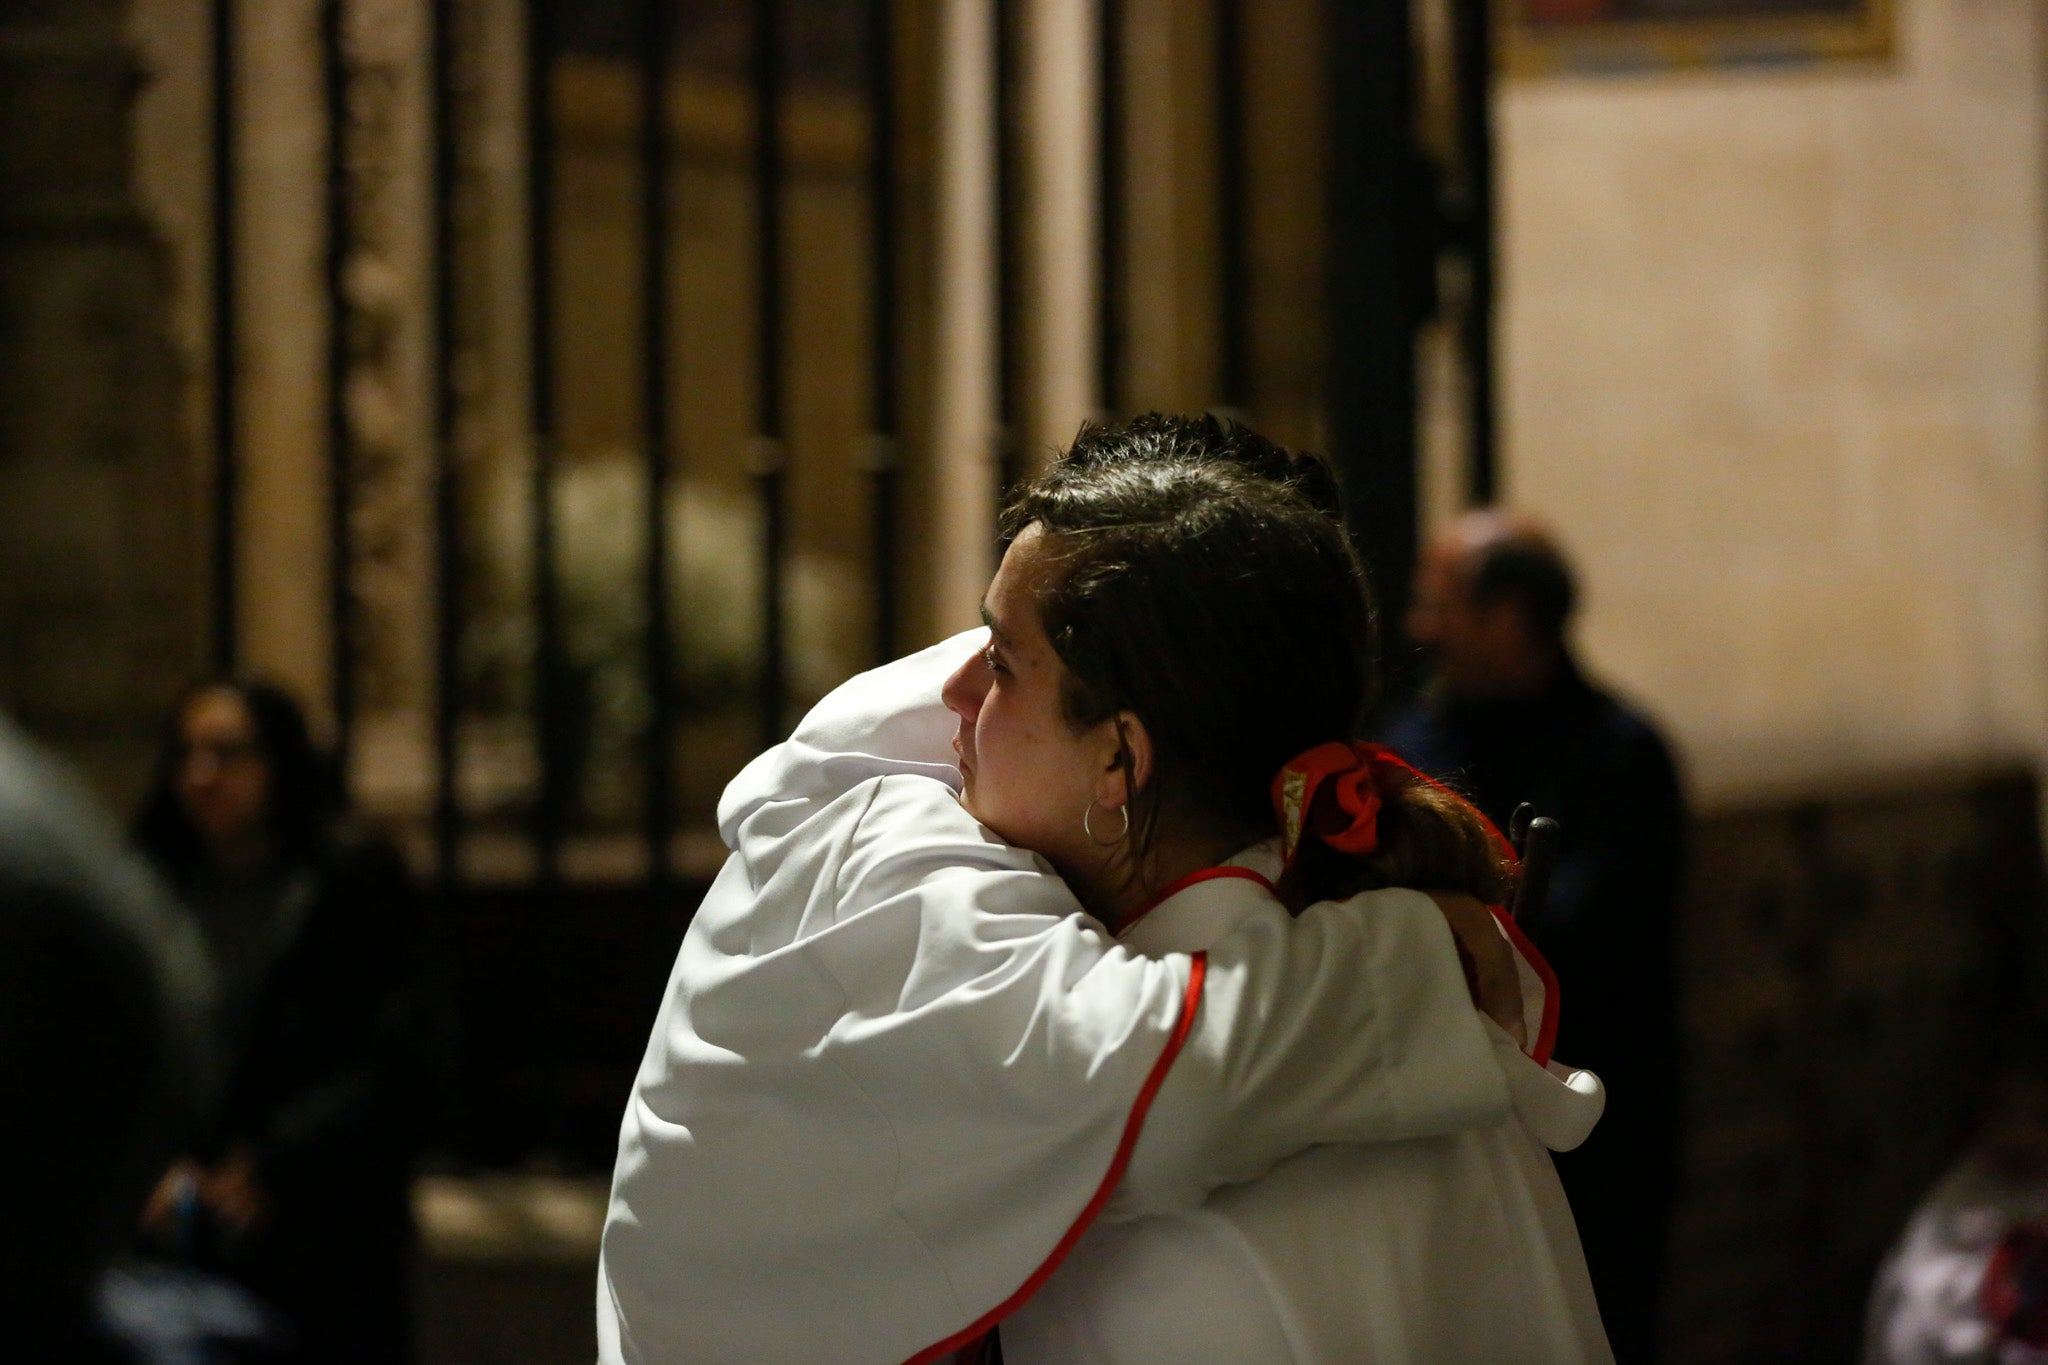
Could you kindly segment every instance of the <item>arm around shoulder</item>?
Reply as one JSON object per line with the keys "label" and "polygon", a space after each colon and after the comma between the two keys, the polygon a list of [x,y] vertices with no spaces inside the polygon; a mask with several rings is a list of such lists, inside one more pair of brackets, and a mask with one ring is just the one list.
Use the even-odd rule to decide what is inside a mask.
{"label": "arm around shoulder", "polygon": [[1250,920],[1211,949],[1195,1029],[1159,1093],[1111,1215],[1125,1217],[1193,1205],[1219,1186],[1254,1179],[1284,1157],[1315,1144],[1390,1140],[1454,1132],[1499,1123],[1508,1113],[1509,1097],[1482,1018],[1473,1007],[1444,916],[1425,894],[1391,889],[1315,906],[1292,920],[1279,908]]}

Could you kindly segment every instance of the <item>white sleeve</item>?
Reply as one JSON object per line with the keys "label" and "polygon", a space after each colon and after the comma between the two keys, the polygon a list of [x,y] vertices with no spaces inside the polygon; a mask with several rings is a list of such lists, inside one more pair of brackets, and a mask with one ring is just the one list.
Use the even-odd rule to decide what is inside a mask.
{"label": "white sleeve", "polygon": [[[1246,922],[1207,951],[1191,1029],[1156,1093],[1107,1217],[1196,1205],[1217,1186],[1253,1179],[1288,1155],[1317,1143],[1385,1140],[1447,1133],[1500,1122],[1509,1112],[1509,1093],[1482,1018],[1472,1006],[1448,927],[1428,896],[1391,890],[1313,907],[1294,920],[1279,909]],[[921,920],[919,968],[903,981],[863,965],[869,945],[833,965],[841,981],[860,973],[880,992],[854,1005],[866,1017],[900,1011],[907,999],[935,1000],[940,992],[916,979],[932,967],[947,985],[972,980],[972,989],[943,991],[956,1004],[945,1027],[986,1057],[987,1077],[997,1090],[1023,1082],[1019,1058],[1056,1059],[1073,1094],[1115,1092],[1123,1115],[1184,1009],[1194,963],[1189,954],[1133,955],[1079,910],[1067,886],[1030,855],[1007,849],[950,801],[934,803],[899,778],[886,780],[852,844],[836,906],[882,904]],[[1026,1096],[985,1096],[978,1104],[994,1116],[1018,1101],[1042,1114],[1055,1104],[1048,1090]]]}
{"label": "white sleeve", "polygon": [[[1448,927],[1429,898],[1413,892],[1384,892],[1350,902],[1315,906],[1295,920],[1280,913],[1244,926],[1211,948],[1191,1034],[1156,1097],[1112,1213],[1194,1205],[1218,1185],[1255,1178],[1275,1162],[1316,1142],[1380,1140],[1449,1132],[1499,1122],[1509,1110],[1507,1089],[1463,979]],[[819,703],[784,744],[763,754],[733,783],[720,807],[729,845],[740,848],[739,827],[751,814],[773,828],[877,775],[912,774],[959,782],[948,763],[955,720],[939,699],[944,681],[986,638],[978,628],[859,676]],[[1036,899],[1008,873],[995,900],[1061,917],[1077,908],[1067,887],[1049,872]],[[1134,1015],[1156,1010],[1157,978],[1113,948],[1102,977],[1130,976]],[[1178,981],[1189,980],[1190,958],[1180,953],[1168,959]],[[916,840],[920,879],[930,876],[929,847]],[[1089,1012],[1098,1018],[1108,999],[1097,993]],[[956,898],[964,888],[953,880],[944,895]]]}
{"label": "white sleeve", "polygon": [[1108,1217],[1126,1217],[1195,1204],[1217,1186],[1254,1179],[1289,1154],[1318,1143],[1392,1140],[1492,1126],[1509,1113],[1509,1093],[1482,1020],[1470,999],[1448,927],[1432,901],[1418,892],[1396,890],[1313,906],[1293,920],[1280,911],[1251,919],[1208,951],[1203,993],[1192,1034],[1160,1090]]}
{"label": "white sleeve", "polygon": [[979,627],[849,679],[816,704],[795,728],[789,739],[757,755],[728,785],[718,805],[719,829],[727,847],[738,849],[738,827],[765,804],[804,803],[805,811],[836,799],[866,780],[889,775],[918,775],[940,781],[957,791],[962,783],[951,744],[958,722],[943,704],[941,693],[946,679],[987,640],[987,630]]}

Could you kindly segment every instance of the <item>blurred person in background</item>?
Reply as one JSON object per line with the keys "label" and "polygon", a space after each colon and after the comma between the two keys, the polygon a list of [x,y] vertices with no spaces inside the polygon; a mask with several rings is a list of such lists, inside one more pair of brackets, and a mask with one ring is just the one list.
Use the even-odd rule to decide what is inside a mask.
{"label": "blurred person in background", "polygon": [[239,1282],[282,1314],[296,1343],[293,1360],[399,1362],[409,1355],[409,1284],[414,1236],[409,1183],[433,1099],[433,1016],[420,972],[421,907],[397,851],[346,817],[341,792],[294,699],[269,683],[234,680],[205,683],[187,695],[174,715],[154,780],[135,821],[133,838],[190,906],[216,961],[219,985],[213,1024],[225,1065],[223,1100],[162,1176],[144,1217],[151,1239]]}
{"label": "blurred person in background", "polygon": [[2039,1022],[2020,1039],[2019,1054],[1994,1080],[1979,1137],[1969,1151],[1936,1185],[1919,1206],[1878,1274],[1867,1318],[1865,1365],[2040,1365],[2048,1360],[2048,1077]]}
{"label": "blurred person in background", "polygon": [[124,1244],[189,1106],[205,1085],[204,1026],[211,981],[195,929],[69,778],[0,718],[0,1170],[0,1360],[46,1362],[118,1361],[130,1357],[95,1324],[94,1290],[111,1255]]}
{"label": "blurred person in background", "polygon": [[1556,972],[1564,1006],[1557,1051],[1602,1077],[1610,1097],[1602,1124],[1579,1149],[1556,1157],[1617,1360],[1654,1359],[1657,1305],[1678,1170],[1680,1052],[1675,923],[1687,819],[1678,775],[1668,746],[1648,719],[1587,679],[1575,659],[1567,634],[1577,595],[1573,571],[1547,529],[1527,515],[1483,508],[1460,516],[1427,544],[1417,571],[1407,630],[1432,667],[1423,701],[1393,721],[1384,740],[1416,766],[1468,794],[1502,828],[1523,801],[1562,824],[1562,844],[1543,914],[1524,928]]}

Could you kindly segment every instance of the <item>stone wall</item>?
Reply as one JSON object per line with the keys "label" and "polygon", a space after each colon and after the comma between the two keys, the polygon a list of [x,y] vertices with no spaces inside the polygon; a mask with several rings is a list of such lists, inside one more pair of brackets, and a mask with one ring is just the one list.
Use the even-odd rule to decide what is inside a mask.
{"label": "stone wall", "polygon": [[2027,0],[1902,0],[1896,57],[1877,65],[1508,82],[1502,97],[1505,473],[1508,496],[1553,516],[1585,566],[1590,599],[1582,631],[1592,662],[1668,718],[1709,802],[1941,762],[2034,758],[2048,748],[2048,461],[2043,460],[2043,11]]}
{"label": "stone wall", "polygon": [[163,711],[200,665],[202,578],[198,491],[178,420],[180,379],[167,336],[168,269],[164,250],[131,195],[129,110],[142,75],[124,39],[124,3],[10,3],[0,4],[0,705],[82,764],[112,800],[124,803],[135,795]]}
{"label": "stone wall", "polygon": [[2040,993],[2043,908],[2033,779],[2048,748],[2048,458],[2044,458],[2043,16],[2029,0],[1901,0],[1896,55],[1879,64],[1507,82],[1502,95],[1504,480],[1508,497],[1554,518],[1582,565],[1589,599],[1580,632],[1590,663],[1669,722],[1705,810],[1682,928],[1689,1065],[1685,1194],[1674,1231],[1665,1338],[1674,1361],[1853,1359],[1871,1272],[1916,1199],[1967,1139],[1984,1070],[2010,1044],[2013,1003]]}
{"label": "stone wall", "polygon": [[1920,1197],[1974,1136],[1989,1082],[2022,1033],[2041,1028],[2033,983],[2043,980],[2048,906],[2044,901],[2037,787],[2030,772],[1928,775],[1857,795],[1827,794],[1712,816],[1699,824],[1681,934],[1686,1055],[1685,1182],[1673,1233],[1664,1336],[1672,1362],[1853,1360],[1874,1270]]}

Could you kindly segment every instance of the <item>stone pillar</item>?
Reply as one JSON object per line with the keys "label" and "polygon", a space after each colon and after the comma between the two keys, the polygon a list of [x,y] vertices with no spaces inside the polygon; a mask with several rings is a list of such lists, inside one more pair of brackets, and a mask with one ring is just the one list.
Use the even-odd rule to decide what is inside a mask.
{"label": "stone pillar", "polygon": [[939,47],[935,278],[936,285],[930,616],[939,631],[948,632],[973,625],[990,567],[995,479],[990,455],[995,422],[995,225],[992,212],[995,173],[994,8],[987,0],[964,0],[943,9]]}
{"label": "stone pillar", "polygon": [[1047,0],[1021,7],[1019,95],[1022,105],[1025,230],[1021,233],[1028,400],[1020,416],[1020,473],[1035,473],[1051,453],[1068,445],[1082,421],[1098,415],[1096,263],[1098,225],[1097,58],[1099,7],[1093,0]]}
{"label": "stone pillar", "polygon": [[1127,57],[1123,94],[1126,125],[1125,241],[1128,352],[1124,400],[1127,410],[1196,411],[1218,403],[1219,212],[1213,8],[1164,0],[1128,0],[1124,7]]}
{"label": "stone pillar", "polygon": [[321,271],[326,242],[323,195],[327,166],[319,42],[320,0],[263,0],[238,5],[239,86],[237,102],[239,352],[241,480],[237,530],[238,657],[245,669],[287,686],[317,721],[330,713],[328,492],[325,352],[329,320]]}
{"label": "stone pillar", "polygon": [[166,253],[138,210],[131,181],[131,108],[141,74],[126,41],[123,0],[0,0],[0,707],[81,763],[111,801],[125,804],[139,791],[160,717],[201,664],[202,560],[192,468],[181,446],[179,376],[167,335],[169,284]]}

